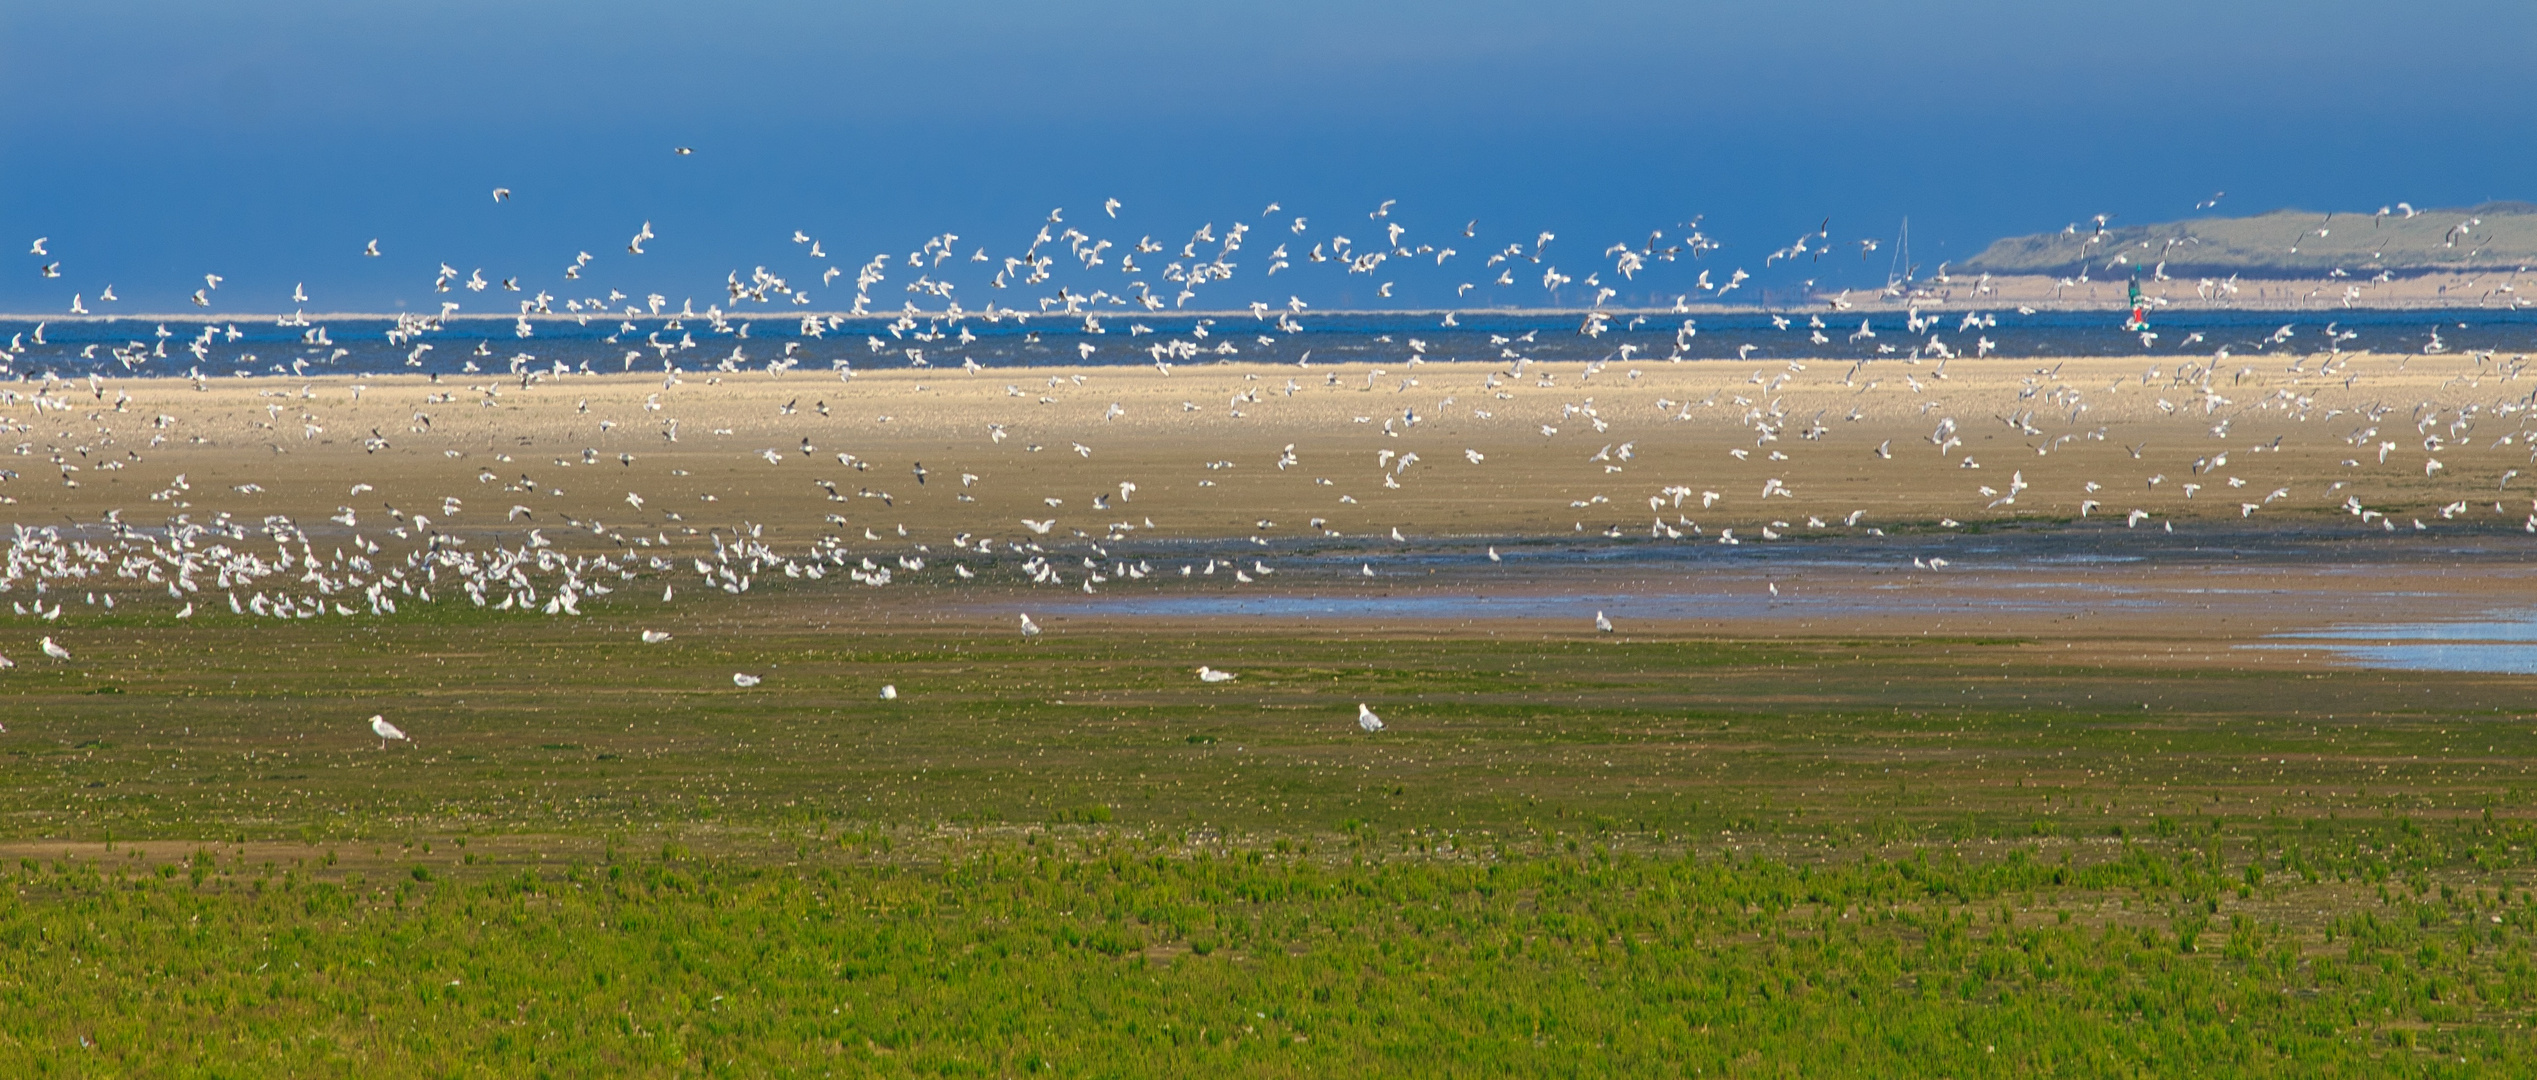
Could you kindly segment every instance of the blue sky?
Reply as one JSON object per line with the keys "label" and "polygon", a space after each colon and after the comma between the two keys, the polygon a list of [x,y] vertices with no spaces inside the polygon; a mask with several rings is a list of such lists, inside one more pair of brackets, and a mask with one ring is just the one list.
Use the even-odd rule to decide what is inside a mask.
{"label": "blue sky", "polygon": [[[1487,251],[1558,235],[1514,287],[1480,287],[1465,302],[1542,303],[1541,271],[1614,277],[1608,246],[1692,222],[1724,248],[1620,281],[1624,300],[1688,291],[1697,270],[1751,269],[1758,285],[1880,285],[1891,250],[1860,259],[1856,239],[1890,240],[1908,214],[1917,260],[1962,259],[1994,237],[2113,212],[2121,222],[2172,220],[2220,190],[2223,212],[2537,199],[2537,99],[2517,72],[2537,49],[2537,6],[2520,2],[2031,4],[1796,0],[1779,3],[572,3],[91,0],[0,8],[0,311],[59,312],[79,293],[93,310],[184,311],[206,272],[223,275],[211,312],[288,311],[293,284],[306,282],[313,310],[510,309],[512,294],[432,291],[440,264],[574,297],[610,287],[718,302],[727,273],[763,267],[807,288],[831,261],[847,276],[812,293],[818,307],[844,306],[856,267],[878,252],[895,255],[877,307],[905,300],[904,255],[934,235],[957,233],[963,302],[1023,303],[1024,290],[991,291],[966,254],[1017,255],[1054,207],[1095,238],[1166,242],[1168,263],[1199,225],[1250,224],[1238,279],[1203,291],[1208,307],[1297,295],[1320,307],[1448,304]],[[1364,276],[1306,264],[1264,280],[1269,248],[1351,235],[1364,251],[1397,221],[1406,240],[1462,253],[1442,268],[1404,258]],[[1765,256],[1828,219],[1838,255],[1764,270]],[[1113,263],[1047,284],[1118,289]],[[638,258],[624,245],[645,220],[659,235]],[[796,228],[820,238],[827,263],[788,240]],[[582,250],[595,257],[580,282],[560,272]]]}

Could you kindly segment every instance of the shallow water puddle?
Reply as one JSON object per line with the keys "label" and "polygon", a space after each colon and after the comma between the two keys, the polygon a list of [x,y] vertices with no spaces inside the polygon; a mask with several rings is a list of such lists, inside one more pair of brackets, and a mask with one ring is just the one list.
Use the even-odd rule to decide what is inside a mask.
{"label": "shallow water puddle", "polygon": [[2376,627],[2356,626],[2278,634],[2270,642],[2239,647],[2259,649],[2317,649],[2362,666],[2393,669],[2479,673],[2537,674],[2537,612],[2524,612],[2468,621],[2403,623]]}

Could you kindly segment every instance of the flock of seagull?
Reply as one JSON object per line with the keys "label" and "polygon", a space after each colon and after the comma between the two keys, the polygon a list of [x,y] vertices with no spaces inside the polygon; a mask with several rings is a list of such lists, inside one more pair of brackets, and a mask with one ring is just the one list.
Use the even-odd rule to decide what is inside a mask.
{"label": "flock of seagull", "polygon": [[[672,571],[670,559],[561,554],[535,529],[518,549],[497,545],[480,556],[439,533],[390,561],[377,543],[354,533],[349,556],[340,545],[321,557],[310,534],[279,515],[251,530],[224,514],[211,523],[180,522],[157,530],[122,522],[119,512],[105,522],[111,542],[99,543],[54,527],[12,526],[0,593],[29,584],[34,601],[12,600],[13,614],[50,622],[62,617],[64,600],[44,601],[64,584],[84,587],[87,604],[112,612],[144,586],[165,589],[181,621],[196,617],[195,595],[210,587],[224,593],[230,614],[272,619],[395,615],[400,601],[431,603],[435,585],[488,609],[575,616],[583,599],[608,595],[644,571]],[[787,558],[759,541],[726,542],[716,533],[714,561],[691,559],[696,572],[728,594],[745,594],[764,573],[815,581],[836,567],[856,574],[837,537],[824,538],[811,558]],[[382,744],[412,740],[382,714],[368,720]],[[278,578],[296,581],[307,594],[259,589],[242,602],[239,591]],[[75,657],[48,634],[39,643],[44,656],[67,665]],[[1206,684],[1231,681],[1234,673],[1201,666],[1197,676]],[[731,680],[741,690],[759,686],[764,677],[740,671]],[[642,630],[639,640],[656,646],[674,639],[667,631]],[[1037,637],[1042,628],[1025,612],[1018,617],[1022,636]],[[259,536],[275,545],[270,559],[244,546]],[[1382,724],[1361,706],[1359,722],[1368,732]],[[886,571],[876,568],[865,584],[887,584]],[[897,700],[896,686],[884,685],[881,700]],[[663,585],[662,601],[675,600],[677,586]],[[0,670],[14,669],[16,662],[0,654]],[[900,566],[922,569],[921,560],[901,559]]]}
{"label": "flock of seagull", "polygon": [[[494,611],[573,617],[613,594],[659,585],[662,604],[675,602],[681,584],[738,597],[762,580],[819,581],[832,576],[875,588],[946,566],[959,582],[979,576],[970,565],[997,566],[996,546],[1018,561],[1018,578],[1030,584],[1096,590],[1097,586],[1167,576],[1148,558],[1132,558],[1109,549],[1145,528],[1123,517],[1138,484],[1124,481],[1091,501],[1092,509],[1122,518],[1097,531],[1069,530],[1079,549],[1067,550],[1055,516],[1019,520],[1026,533],[1010,542],[969,530],[953,534],[949,556],[898,527],[893,538],[864,527],[862,541],[900,548],[884,558],[855,548],[842,516],[830,512],[825,523],[839,527],[797,550],[779,550],[755,524],[701,531],[630,490],[622,501],[638,515],[651,515],[650,528],[610,528],[571,516],[516,532],[453,528],[464,500],[442,494],[439,517],[390,509],[387,522],[346,505],[323,525],[304,525],[280,514],[248,519],[223,511],[204,521],[181,513],[163,523],[144,525],[117,509],[98,521],[68,525],[12,523],[0,573],[0,594],[10,594],[11,614],[46,624],[59,623],[68,601],[109,611],[163,590],[178,619],[193,619],[200,604],[254,619],[389,618],[404,604],[460,601]],[[2268,371],[2270,390],[2258,399],[2238,388],[2255,369],[2224,347],[2209,358],[2166,358],[2139,375],[2131,394],[2156,397],[2160,416],[2207,423],[2211,449],[2142,466],[2141,492],[2154,495],[2170,479],[2187,500],[2205,489],[2231,500],[2243,518],[2291,497],[2290,486],[2254,487],[2230,471],[2231,441],[2242,464],[2282,450],[2282,437],[2250,443],[2231,424],[2342,419],[2352,430],[2336,435],[2351,451],[2342,468],[2383,468],[2400,449],[2399,469],[2420,465],[2424,481],[2441,479],[2443,453],[2455,459],[2475,443],[2480,423],[2510,429],[2483,442],[2487,452],[2529,445],[2532,396],[2496,393],[2493,400],[2407,403],[2352,395],[2362,354],[2346,351],[2349,335],[2330,326],[2319,349],[2292,347],[2293,328],[2285,326],[2266,343],[2293,360],[2286,373]],[[879,302],[871,292],[898,270],[914,270],[908,299],[889,328],[899,347],[871,337],[870,352],[900,347],[915,364],[927,363],[924,350],[970,337],[965,320],[1050,315],[1079,320],[1093,333],[1111,308],[1148,312],[1180,307],[1236,275],[1234,257],[1254,228],[1246,222],[1202,227],[1176,249],[1149,236],[1123,246],[1070,225],[1055,211],[1019,255],[997,260],[980,248],[962,257],[956,235],[944,232],[905,256],[878,255],[856,272],[851,315],[868,315]],[[1759,368],[1733,388],[1720,387],[1703,400],[1657,398],[1638,415],[1676,421],[1707,419],[1752,441],[1726,450],[1738,465],[1779,468],[1801,444],[1818,453],[1837,424],[1866,416],[1858,406],[1844,416],[1787,407],[1793,389],[1864,395],[1883,387],[1890,398],[1907,388],[1930,432],[1923,438],[1951,468],[1982,469],[1967,443],[1968,427],[1933,395],[1959,355],[1986,356],[1996,348],[1981,331],[1992,324],[1982,312],[1963,312],[1951,332],[1974,335],[1975,343],[1960,350],[1940,337],[1940,318],[1913,307],[1905,322],[1910,344],[1878,347],[1879,357],[1848,363],[1836,378],[1821,370],[1800,384],[1808,364],[1792,359],[1781,369]],[[1559,432],[1605,434],[1624,408],[1613,403],[1640,377],[1633,363],[1669,359],[1624,346],[1573,371],[1558,371],[1526,354],[1534,334],[1491,337],[1497,356],[1466,368],[1482,378],[1428,404],[1409,404],[1352,420],[1393,439],[1425,434],[1419,425],[1466,409],[1474,421],[1495,423],[1497,410],[1513,413],[1516,390],[1546,389],[1563,398],[1556,415],[1538,416],[1543,446],[1565,447]],[[690,302],[673,310],[658,292],[637,299],[621,292],[562,302],[564,315],[619,322],[621,336],[641,334],[640,320],[656,326],[646,337],[627,341],[626,368],[651,351],[664,367],[663,394],[682,384],[676,355],[694,347],[689,321],[708,333],[746,338],[749,326],[740,313],[755,305],[809,306],[809,292],[762,267],[744,279],[735,270],[727,283],[729,311],[714,303],[699,313]],[[1280,226],[1288,235],[1267,256],[1264,280],[1301,261],[1332,264],[1392,292],[1387,267],[1419,260],[1440,267],[1461,254],[1451,245],[1477,238],[1477,222],[1437,241],[1421,241],[1393,216],[1389,200],[1367,215],[1381,241],[1362,245],[1340,234],[1321,239],[1302,216]],[[1647,486],[1649,539],[1734,544],[1782,539],[1792,533],[1860,529],[1864,511],[1814,507],[1776,521],[1767,508],[1798,504],[1796,492],[1780,477],[1771,477],[1759,489],[1765,524],[1707,530],[1688,515],[1720,504],[1723,493],[1682,482]],[[2126,389],[2125,378],[2101,389],[2065,380],[2059,366],[2038,367],[2022,380],[2006,416],[1992,416],[2040,459],[2074,445],[2112,443],[2109,427],[2086,416]],[[1719,247],[1693,220],[1634,243],[1612,245],[1583,277],[1589,298],[1575,333],[1589,340],[1603,335],[1618,316],[1604,306],[1620,295],[1607,273],[1629,288],[1654,263],[1701,257]],[[954,260],[985,265],[992,289],[1044,287],[1056,279],[1061,263],[1091,273],[1114,259],[1128,279],[1118,287],[1080,291],[1063,282],[1031,304],[964,310],[944,270]],[[0,416],[0,430],[27,435],[85,410],[93,421],[105,416],[107,384],[92,373],[83,383],[46,376],[30,394],[0,387],[0,407],[32,407],[29,419]],[[1516,264],[1541,267],[1539,283],[1555,297],[1573,281],[1550,255],[1555,236],[1545,233],[1489,252],[1480,261],[1496,285],[1513,285]],[[1375,481],[1387,492],[1439,467],[1410,471],[1421,462],[1462,462],[1452,468],[1481,468],[1490,458],[1479,449],[1425,444],[1431,459],[1412,449],[1379,451]],[[2031,487],[2023,468],[1995,461],[1968,486],[1981,496],[1967,504],[1966,515],[2013,513]],[[1233,395],[1226,408],[1237,419],[1305,391],[1343,389],[1339,371],[1329,369]],[[1254,584],[1277,572],[1256,550],[1241,556],[1214,555],[1179,566],[1179,577]],[[1185,337],[1159,335],[1149,347],[1155,368],[1168,377],[1174,364],[1224,356],[1230,341],[1211,342],[1203,321]],[[65,488],[78,488],[80,470],[120,469],[143,460],[137,449],[119,461],[72,442],[67,428],[61,443],[46,448]],[[1579,476],[1600,480],[1643,467],[1639,439],[1615,438],[1571,464]],[[769,376],[780,377],[840,322],[834,314],[803,314],[797,339],[764,365]],[[1820,311],[1773,316],[1775,328],[1822,346],[1844,331],[1825,321],[1848,306],[1835,297]],[[390,334],[422,357],[460,304],[449,300],[437,315],[402,316]],[[443,264],[432,285],[437,292],[521,291],[517,277],[492,279]],[[2362,523],[2395,532],[2398,518],[2385,507],[2366,506],[2339,481],[2323,492]],[[1292,335],[1302,329],[1293,317],[1309,305],[1293,294],[1281,305],[1258,299],[1247,304],[1254,319]],[[1713,301],[1743,285],[1750,275],[1740,268],[1715,282],[1707,269],[1673,305],[1679,312],[1693,296]],[[2512,383],[2526,366],[2526,357],[2474,356],[2476,382]],[[1827,223],[1773,254],[1767,262],[1820,256],[1832,247]],[[518,337],[533,336],[532,316],[556,315],[556,298],[543,291],[519,301]],[[2080,518],[2104,511],[2115,484],[2088,480],[2074,502]],[[582,372],[532,369],[513,359],[520,388],[561,385]],[[1412,373],[1400,378],[1396,396],[1421,388],[1416,368],[1428,362],[1422,342],[1399,343]],[[180,473],[150,499],[190,507],[195,485]],[[894,507],[890,493],[865,487],[851,494],[822,480],[829,502],[873,499]],[[2475,485],[2492,484],[2494,513],[2515,520],[2501,498],[2517,469],[2494,478],[2478,475]],[[1623,505],[1599,494],[1567,504],[1590,515],[1616,514]],[[369,722],[382,747],[411,738],[380,714]],[[233,495],[259,494],[266,478],[222,477]],[[1274,463],[1281,474],[1314,451],[1289,442]],[[224,279],[209,273],[190,300],[207,309]],[[797,457],[792,449],[769,448],[745,453],[776,467]],[[626,245],[629,256],[640,256],[657,236],[648,221]],[[2444,521],[2478,511],[2469,500],[2458,497],[2435,511]],[[149,447],[155,455],[179,421],[161,415]],[[1202,683],[1218,684],[1239,678],[1232,672],[1202,665],[1195,674]],[[1897,452],[1891,440],[1850,450],[1890,462]],[[1367,733],[1384,730],[1382,719],[1360,702],[1358,724]],[[71,663],[71,652],[47,635],[41,650],[55,662]],[[744,353],[736,346],[731,355],[705,370],[734,375]],[[564,272],[565,279],[578,281],[595,258],[584,251]],[[372,453],[390,450],[391,439],[375,428],[361,446]],[[209,327],[191,346],[197,359],[208,359],[215,332]],[[816,259],[827,258],[823,245],[805,232],[792,237]],[[493,408],[501,391],[497,383],[468,389]],[[1316,538],[1340,538],[1340,532],[1316,516],[1310,524]],[[2336,387],[2354,399],[2342,405],[2320,404],[2320,394]],[[301,412],[308,440],[325,430],[315,412]],[[1676,340],[1676,355],[1697,331],[1696,320],[1686,318]],[[742,690],[762,684],[760,675],[735,671],[731,682]],[[532,506],[514,505],[504,524],[536,518]],[[864,472],[872,463],[841,452],[838,466]],[[966,503],[974,474],[960,473],[954,497]],[[433,380],[425,405],[455,403]],[[846,273],[832,261],[817,276],[823,287]],[[1627,535],[1617,519],[1594,534],[1617,541]],[[2155,515],[2137,506],[2122,517],[2135,528]],[[1040,625],[1023,613],[1018,630],[1025,638],[1041,634]],[[504,491],[536,494],[540,488],[524,476]],[[1914,558],[1916,570],[1944,569],[1944,558]],[[640,639],[649,645],[668,642],[670,633],[646,629]],[[986,425],[992,444],[1008,438],[1007,424]],[[1848,337],[1854,342],[1877,334],[1865,319]],[[1593,630],[1614,633],[1613,621],[1597,610]],[[919,462],[908,473],[921,488],[931,475]],[[120,415],[131,396],[119,388],[111,410]],[[1369,392],[1386,372],[1376,367],[1363,376]],[[813,459],[813,439],[801,437],[798,457]],[[306,340],[316,349],[327,328],[311,326]],[[1068,444],[1078,458],[1090,459],[1091,447],[1079,441]],[[347,500],[376,489],[362,482],[348,487]],[[418,407],[416,433],[429,431],[431,418]],[[127,355],[149,358],[150,346],[136,341]],[[285,406],[276,402],[264,427],[275,427]],[[31,245],[37,257],[52,258],[43,238]],[[1359,504],[1353,493],[1334,493],[1340,506]],[[48,277],[62,273],[58,258],[42,267]],[[475,478],[482,485],[499,479],[486,467]],[[2145,461],[2143,446],[2127,446],[2132,461]],[[585,450],[581,465],[598,465],[596,450]],[[21,479],[16,471],[0,469],[0,483]],[[314,396],[303,389],[290,407],[298,408]],[[677,420],[672,419],[663,436],[678,440]],[[1053,511],[1064,499],[1053,491],[1045,500]],[[1121,206],[1113,200],[1102,211],[1114,219]],[[785,403],[781,415],[797,417],[796,402]],[[1609,385],[1600,406],[1590,389]],[[898,698],[895,686],[882,687],[884,701]],[[2415,530],[2428,529],[2421,515],[2410,515]],[[0,494],[0,505],[20,504],[16,496]],[[510,201],[509,189],[496,189],[496,202]],[[1358,567],[1364,576],[1376,576],[1371,561]],[[1007,397],[1029,401],[1017,384]],[[1120,415],[1115,403],[1097,424]],[[1145,327],[1131,326],[1129,338],[1144,337]],[[2001,464],[2009,465],[2009,478],[1996,480]],[[1210,459],[1210,472],[1233,463]],[[198,368],[190,377],[198,389],[204,380]],[[829,408],[823,400],[813,407],[824,418]],[[2537,533],[2537,511],[2524,524]],[[382,254],[374,239],[363,254]],[[1408,541],[1396,525],[1389,539]],[[1457,297],[1477,287],[1465,281]],[[1263,219],[1281,211],[1271,203]],[[935,306],[920,310],[917,296]],[[110,285],[98,297],[114,299]],[[163,337],[154,355],[166,355]],[[32,441],[18,451],[32,456]],[[84,309],[84,293],[71,306]]]}
{"label": "flock of seagull", "polygon": [[[1326,227],[1273,201],[1256,214],[1203,223],[1182,240],[1097,235],[1093,222],[1118,223],[1123,202],[1105,199],[1097,218],[1069,221],[1065,208],[1054,209],[1019,249],[999,256],[949,231],[929,236],[914,252],[881,252],[859,264],[838,261],[809,231],[794,230],[790,239],[816,268],[800,280],[760,265],[745,277],[735,268],[722,283],[732,315],[753,305],[810,308],[815,293],[851,273],[854,291],[842,310],[854,317],[892,309],[872,292],[895,271],[913,271],[900,310],[920,314],[917,300],[940,304],[953,320],[963,314],[957,290],[980,285],[991,292],[975,313],[990,318],[1011,314],[1181,311],[1238,278],[1258,246],[1270,247],[1253,262],[1262,288],[1316,267],[1340,273],[1338,291],[1368,290],[1375,299],[1392,299],[1403,269],[1459,270],[1450,288],[1455,304],[1512,301],[1502,290],[1538,286],[1549,303],[1601,307],[1627,290],[1644,303],[1660,293],[1640,276],[1686,259],[1698,262],[1722,247],[1697,217],[1649,230],[1646,236],[1569,257],[1577,273],[1561,271],[1553,231],[1532,231],[1499,244],[1482,242],[1479,221],[1422,232],[1394,212],[1399,200],[1383,200],[1355,226]],[[430,281],[443,318],[469,307],[461,293],[514,293],[519,316],[592,313],[609,313],[645,294],[612,289],[604,296],[560,298],[519,273],[463,272],[444,260]],[[1675,305],[1727,298],[1753,277],[1747,269],[1702,269],[1675,296]],[[1827,220],[1765,260],[1819,260],[1835,248]],[[64,307],[72,315],[104,314],[121,299],[112,283],[99,281],[93,291],[81,287]],[[600,256],[580,249],[558,273],[556,289],[577,289],[598,277]],[[41,277],[62,280],[66,261],[40,236],[29,247]],[[225,275],[214,272],[183,299],[203,312],[220,306]],[[622,246],[628,272],[661,236],[647,219]],[[1310,305],[1290,290],[1286,301],[1247,300],[1253,312],[1301,312]],[[1051,288],[1052,293],[1001,306],[992,297],[1002,290]],[[388,257],[381,238],[371,238],[358,249],[365,258]],[[660,298],[655,294],[623,313],[659,315]],[[515,203],[511,187],[495,187],[491,201],[502,207]],[[805,316],[805,334],[816,338],[815,316]],[[309,302],[303,286],[293,287],[294,303]]]}

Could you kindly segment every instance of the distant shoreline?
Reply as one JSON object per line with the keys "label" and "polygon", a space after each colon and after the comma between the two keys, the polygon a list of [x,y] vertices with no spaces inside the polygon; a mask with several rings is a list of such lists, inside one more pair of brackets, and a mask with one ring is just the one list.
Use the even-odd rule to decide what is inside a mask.
{"label": "distant shoreline", "polygon": [[[1314,320],[1338,318],[1504,318],[1581,320],[1595,310],[1615,319],[1732,314],[1784,314],[1926,310],[1998,311],[2024,307],[2040,312],[2121,312],[2128,309],[2119,283],[2096,283],[2114,294],[2082,300],[2031,297],[1987,298],[1978,302],[1960,296],[1904,299],[1850,297],[1835,305],[1828,296],[1803,305],[1694,304],[1680,310],[1671,307],[1343,309],[1294,313],[1308,328]],[[2345,303],[2299,298],[2222,302],[2163,297],[2152,311],[2248,312],[2537,311],[2537,289],[2524,302],[2460,301],[2437,296]],[[347,321],[393,321],[414,312],[268,312],[146,312],[84,315],[0,312],[0,322],[80,325],[125,322],[208,324],[255,322],[269,324],[305,318],[312,324]],[[1104,311],[1029,313],[1027,322],[1050,324],[1077,322],[1087,315],[1105,320],[1130,318],[1253,320],[1248,309],[1191,309],[1170,312]],[[903,312],[796,311],[724,312],[734,322],[795,322],[808,317],[879,323],[897,319]],[[446,316],[427,316],[448,323],[517,323],[523,315],[461,312]],[[630,317],[619,313],[588,316],[588,320],[705,318],[666,311]],[[582,323],[584,316],[566,313],[525,315],[531,324]],[[981,312],[965,311],[956,316],[939,311],[919,311],[918,318],[990,321]],[[995,321],[1015,320],[1014,314],[999,312]]]}

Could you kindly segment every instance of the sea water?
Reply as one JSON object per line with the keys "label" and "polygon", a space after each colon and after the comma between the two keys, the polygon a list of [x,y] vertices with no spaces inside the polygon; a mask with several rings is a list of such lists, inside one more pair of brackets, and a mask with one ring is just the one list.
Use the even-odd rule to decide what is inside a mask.
{"label": "sea water", "polygon": [[2149,336],[2121,328],[2123,313],[1959,308],[1943,312],[1765,311],[1615,312],[1596,320],[1579,311],[1493,310],[1445,312],[1196,314],[1128,308],[1028,314],[815,315],[752,304],[731,312],[689,313],[678,308],[566,312],[557,300],[551,316],[457,314],[432,318],[291,316],[0,318],[0,378],[377,375],[395,373],[454,375],[632,371],[837,373],[894,368],[1026,368],[1064,365],[1185,366],[1236,362],[1313,367],[1385,367],[1395,376],[1421,361],[1651,364],[1680,361],[1777,365],[1786,360],[1935,362],[1986,351],[2041,360],[2075,356],[2304,355],[2332,349],[2386,353],[2537,351],[2537,308],[2503,309],[2159,312]]}

